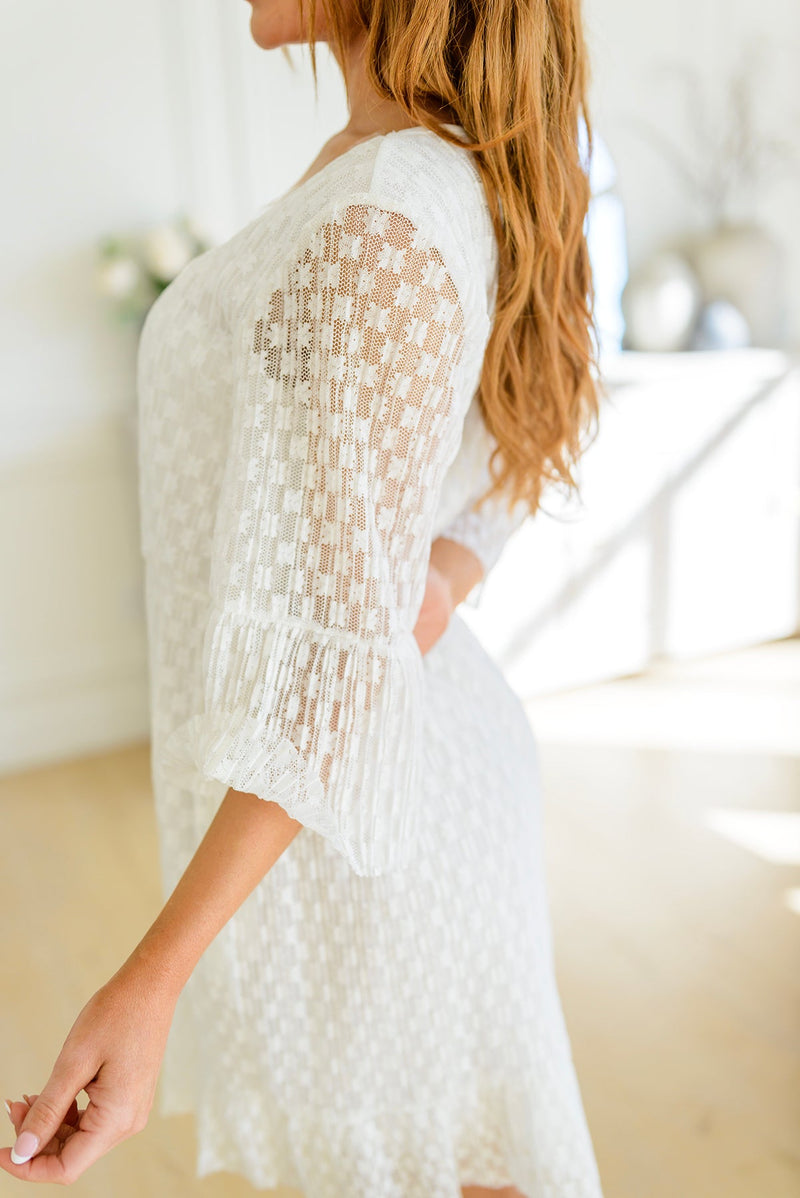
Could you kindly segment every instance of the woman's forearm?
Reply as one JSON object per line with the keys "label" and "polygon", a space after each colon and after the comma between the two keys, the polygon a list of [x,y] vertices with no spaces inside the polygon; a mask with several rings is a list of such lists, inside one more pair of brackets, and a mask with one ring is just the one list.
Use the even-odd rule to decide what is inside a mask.
{"label": "woman's forearm", "polygon": [[[205,950],[304,826],[290,817],[281,806],[254,795],[229,788],[200,845],[156,920],[119,970],[131,974],[151,985],[161,986],[170,995],[178,995]],[[456,542],[440,537],[432,543],[430,561],[448,581],[454,608],[484,576],[481,563],[470,550]]]}
{"label": "woman's forearm", "polygon": [[182,989],[204,951],[303,827],[276,803],[229,788],[193,857],[159,915],[121,968],[121,972],[137,975],[175,995]]}
{"label": "woman's forearm", "polygon": [[444,537],[438,537],[431,544],[430,563],[448,578],[453,600],[453,608],[462,602],[476,585],[482,580],[484,572],[482,563],[471,550],[457,542]]}

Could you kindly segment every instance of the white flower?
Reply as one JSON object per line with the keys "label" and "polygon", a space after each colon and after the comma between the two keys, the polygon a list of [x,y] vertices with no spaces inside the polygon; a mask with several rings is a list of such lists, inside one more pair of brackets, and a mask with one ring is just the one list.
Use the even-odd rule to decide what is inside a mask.
{"label": "white flower", "polygon": [[144,236],[142,244],[143,257],[148,270],[159,279],[170,281],[184,268],[194,255],[194,247],[189,236],[181,230],[168,223],[153,229]]}
{"label": "white flower", "polygon": [[100,264],[97,271],[97,285],[101,293],[115,299],[125,299],[134,293],[141,279],[141,271],[139,266],[133,258],[123,256],[108,259]]}
{"label": "white flower", "polygon": [[195,218],[186,216],[184,219],[184,226],[187,234],[199,244],[205,245],[210,243],[211,237],[209,230]]}

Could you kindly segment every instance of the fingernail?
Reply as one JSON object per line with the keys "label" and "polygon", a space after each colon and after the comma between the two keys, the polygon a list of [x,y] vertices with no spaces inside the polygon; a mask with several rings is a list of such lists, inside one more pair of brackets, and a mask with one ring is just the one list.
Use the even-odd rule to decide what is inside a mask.
{"label": "fingernail", "polygon": [[24,1131],[18,1137],[11,1151],[11,1159],[13,1163],[18,1165],[29,1161],[39,1147],[39,1138],[29,1131]]}
{"label": "fingernail", "polygon": [[[8,1100],[4,1100],[5,1106],[10,1119],[11,1117],[12,1119],[12,1114],[10,1105]],[[13,1123],[13,1118],[12,1121]]]}

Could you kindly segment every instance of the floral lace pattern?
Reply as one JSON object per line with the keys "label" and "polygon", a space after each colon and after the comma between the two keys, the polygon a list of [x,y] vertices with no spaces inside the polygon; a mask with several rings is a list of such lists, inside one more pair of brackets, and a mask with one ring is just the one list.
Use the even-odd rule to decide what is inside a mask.
{"label": "floral lace pattern", "polygon": [[309,1198],[458,1198],[461,1184],[517,1185],[527,1198],[600,1198],[599,1183],[555,987],[540,847],[538,759],[531,730],[518,699],[456,611],[442,638],[423,657],[412,634],[424,593],[431,540],[446,534],[473,548],[489,571],[518,520],[496,503],[475,513],[474,500],[484,489],[489,440],[474,401],[492,314],[497,253],[481,181],[469,156],[425,130],[411,129],[364,141],[269,207],[226,243],[195,259],[149,310],[139,350],[139,481],[149,649],[153,779],[164,894],[170,894],[230,786],[280,804],[304,826],[204,954],[178,1001],[162,1070],[160,1109],[196,1113],[199,1175],[222,1169],[240,1172],[258,1187],[296,1186]]}

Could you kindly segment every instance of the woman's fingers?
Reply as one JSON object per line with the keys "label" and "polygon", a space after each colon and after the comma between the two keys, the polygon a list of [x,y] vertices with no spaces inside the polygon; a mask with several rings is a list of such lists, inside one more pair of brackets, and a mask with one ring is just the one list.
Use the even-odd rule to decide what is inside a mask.
{"label": "woman's fingers", "polygon": [[[72,1027],[45,1087],[26,1110],[12,1106],[18,1136],[13,1150],[0,1149],[0,1168],[21,1180],[70,1184],[110,1148],[146,1127],[174,1004],[171,990],[163,1000],[158,990],[152,996],[138,975],[121,972],[87,1002]],[[77,1095],[84,1090],[90,1099],[84,1111],[77,1107]]]}
{"label": "woman's fingers", "polygon": [[[57,1060],[50,1077],[41,1093],[35,1096],[17,1129],[17,1136],[9,1157],[9,1164],[23,1169],[40,1153],[45,1154],[52,1142],[58,1147],[64,1135],[62,1128],[69,1116],[76,1117],[77,1111],[76,1094],[90,1081],[90,1076],[83,1076],[69,1056],[62,1052]],[[53,1155],[51,1147],[48,1154]]]}
{"label": "woman's fingers", "polygon": [[105,1105],[105,1097],[100,1097],[99,1102],[91,1098],[87,1107],[81,1114],[80,1124],[63,1142],[56,1158],[49,1157],[41,1161],[40,1174],[31,1174],[30,1180],[72,1182],[83,1174],[90,1166],[110,1149],[137,1129],[128,1127],[124,1114],[112,1105]]}
{"label": "woman's fingers", "polygon": [[[81,1115],[77,1100],[73,1100],[66,1117],[58,1129],[54,1137],[40,1151],[51,1154],[59,1151],[61,1143],[75,1131]],[[7,1100],[10,1108],[10,1119],[15,1131],[15,1136],[19,1133],[23,1120],[33,1102],[33,1096],[24,1095],[25,1101],[13,1100]]]}
{"label": "woman's fingers", "polygon": [[[105,1069],[101,1068],[94,1081],[86,1084],[90,1099],[86,1109],[78,1112],[80,1120],[76,1126],[62,1122],[56,1135],[28,1162],[18,1165],[11,1162],[8,1148],[0,1150],[0,1167],[25,1181],[61,1184],[71,1184],[99,1158],[122,1140],[142,1129],[144,1122],[135,1118],[120,1099],[125,1089],[113,1081],[109,1082]],[[39,1103],[45,1098],[47,1087],[38,1098]],[[28,1113],[34,1111],[37,1104],[36,1100]],[[14,1109],[24,1104],[13,1104]]]}
{"label": "woman's fingers", "polygon": [[68,1111],[64,1119],[64,1124],[77,1128],[80,1120],[81,1112],[76,1098],[72,1102]]}
{"label": "woman's fingers", "polygon": [[[61,1128],[72,1129],[76,1128],[79,1123],[81,1112],[79,1107],[77,1097],[72,1101],[62,1123]],[[25,1095],[24,1096],[29,1106],[33,1105],[38,1095],[29,1096]],[[61,1129],[57,1134],[61,1139]]]}
{"label": "woman's fingers", "polygon": [[[81,1112],[79,1108],[77,1098],[75,1098],[70,1105],[70,1107],[65,1116],[62,1126],[65,1124],[77,1127]],[[32,1106],[35,1100],[38,1098],[38,1094],[30,1095],[23,1093],[23,1098],[28,1107]]]}
{"label": "woman's fingers", "polygon": [[[25,1181],[59,1184],[71,1184],[94,1162],[124,1137],[104,1120],[90,1102],[85,1111],[79,1111],[80,1125],[62,1123],[57,1134],[28,1163],[17,1165],[10,1161],[10,1149],[0,1149],[0,1166]],[[12,1103],[12,1110],[18,1115],[18,1107],[25,1107],[24,1103]]]}

